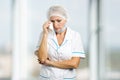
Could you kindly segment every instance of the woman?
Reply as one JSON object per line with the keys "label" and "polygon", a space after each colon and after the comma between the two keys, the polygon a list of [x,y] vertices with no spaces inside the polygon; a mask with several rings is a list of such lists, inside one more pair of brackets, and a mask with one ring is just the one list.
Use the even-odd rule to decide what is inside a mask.
{"label": "woman", "polygon": [[[39,63],[42,65],[40,72],[40,80],[76,80],[76,73],[75,69],[79,66],[81,56],[83,59],[85,56],[82,45],[80,36],[78,32],[74,31],[65,25],[67,22],[68,16],[66,11],[63,7],[59,6],[53,6],[49,8],[48,13],[48,21],[43,24],[43,32],[42,32],[40,37],[39,44],[37,47],[36,54],[38,58]],[[49,27],[52,22],[54,31],[50,31],[50,27]]]}

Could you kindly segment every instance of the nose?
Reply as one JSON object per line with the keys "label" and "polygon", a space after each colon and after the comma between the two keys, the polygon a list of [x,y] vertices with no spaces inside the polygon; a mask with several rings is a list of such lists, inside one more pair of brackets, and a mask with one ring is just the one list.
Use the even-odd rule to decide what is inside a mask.
{"label": "nose", "polygon": [[55,22],[53,22],[53,26],[56,27],[58,26],[58,24],[55,20]]}

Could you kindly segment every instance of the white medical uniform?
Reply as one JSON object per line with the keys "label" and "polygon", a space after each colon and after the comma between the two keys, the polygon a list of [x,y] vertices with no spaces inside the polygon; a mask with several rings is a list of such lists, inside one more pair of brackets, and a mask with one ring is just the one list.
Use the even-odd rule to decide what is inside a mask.
{"label": "white medical uniform", "polygon": [[[48,57],[51,59],[49,60],[58,61],[67,60],[72,58],[73,57],[80,57],[84,58],[85,56],[85,55],[81,41],[81,37],[80,37],[79,33],[72,30],[68,27],[67,26],[67,31],[63,42],[61,46],[59,46],[57,41],[56,34],[53,32],[51,32],[48,36],[48,43],[47,43],[48,48],[47,52],[48,50]],[[40,72],[40,80],[75,80],[76,76],[76,72],[75,69],[62,69],[54,67],[42,65]],[[37,48],[38,50],[41,41],[41,37],[39,40],[39,44],[38,44]]]}

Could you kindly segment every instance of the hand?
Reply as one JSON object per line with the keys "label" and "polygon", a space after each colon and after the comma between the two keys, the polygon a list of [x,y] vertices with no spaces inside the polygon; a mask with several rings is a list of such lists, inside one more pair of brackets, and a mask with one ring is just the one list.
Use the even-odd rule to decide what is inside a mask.
{"label": "hand", "polygon": [[39,64],[44,64],[44,62],[42,62],[38,59]]}
{"label": "hand", "polygon": [[49,21],[48,21],[43,24],[43,28],[44,34],[48,34],[48,30],[51,22]]}
{"label": "hand", "polygon": [[38,58],[38,61],[39,63],[47,66],[51,66],[51,62],[53,62],[49,60],[49,57],[43,64]]}
{"label": "hand", "polygon": [[51,66],[52,61],[51,61],[48,59],[47,59],[44,64],[44,65],[49,66]]}

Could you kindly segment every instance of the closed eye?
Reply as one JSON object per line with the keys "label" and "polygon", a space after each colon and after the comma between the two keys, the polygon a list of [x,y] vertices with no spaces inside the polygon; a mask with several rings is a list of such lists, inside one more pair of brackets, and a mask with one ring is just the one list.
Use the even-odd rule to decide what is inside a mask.
{"label": "closed eye", "polygon": [[51,20],[51,22],[56,22],[53,20]]}
{"label": "closed eye", "polygon": [[57,22],[61,22],[63,20],[57,20]]}

